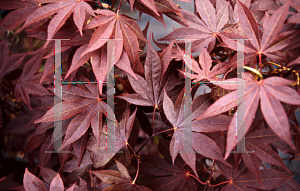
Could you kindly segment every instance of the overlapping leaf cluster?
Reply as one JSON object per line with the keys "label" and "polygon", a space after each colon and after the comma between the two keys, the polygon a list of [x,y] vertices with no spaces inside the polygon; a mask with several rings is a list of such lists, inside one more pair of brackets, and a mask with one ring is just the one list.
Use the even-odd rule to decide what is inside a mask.
{"label": "overlapping leaf cluster", "polygon": [[[0,8],[9,12],[0,22],[0,92],[1,100],[0,131],[3,142],[2,153],[19,150],[29,164],[18,187],[10,176],[0,177],[0,186],[22,190],[147,190],[188,190],[298,190],[300,186],[292,177],[300,171],[289,168],[280,156],[279,151],[289,155],[291,161],[299,160],[300,146],[299,108],[300,102],[299,74],[300,54],[299,44],[300,38],[299,18],[300,6],[297,0],[236,0],[207,0],[183,1],[195,6],[195,13],[182,9],[172,0],[132,0],[121,2],[115,0],[107,7],[99,1],[71,0],[0,0]],[[164,15],[183,25],[157,41],[153,37],[150,22],[142,31],[136,19],[120,13],[126,4],[130,4],[131,11],[149,15],[165,25]],[[54,59],[58,55],[53,39],[61,39],[62,80],[67,81],[55,92]],[[114,92],[110,88],[109,81],[114,73]],[[187,58],[189,48],[193,54],[192,58]],[[152,45],[152,40],[161,50],[156,50]],[[202,92],[206,88],[212,92]],[[114,103],[110,99],[114,93]],[[245,72],[239,73],[243,68]]]}

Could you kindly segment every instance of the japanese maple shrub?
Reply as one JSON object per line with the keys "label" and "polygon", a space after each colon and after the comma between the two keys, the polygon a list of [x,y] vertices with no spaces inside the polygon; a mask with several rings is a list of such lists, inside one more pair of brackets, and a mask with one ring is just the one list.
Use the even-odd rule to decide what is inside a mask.
{"label": "japanese maple shrub", "polygon": [[[300,55],[300,1],[296,0],[180,0],[195,6],[195,13],[182,9],[172,0],[143,0],[111,1],[110,5],[94,0],[0,0],[0,9],[8,10],[0,23],[0,93],[1,99],[0,122],[2,161],[6,160],[5,155],[12,160],[18,154],[25,163],[15,173],[21,172],[23,178],[19,181],[0,167],[0,190],[11,189],[31,191],[58,190],[103,190],[107,191],[132,190],[194,191],[199,190],[276,190],[297,191],[300,186],[294,177],[299,177],[299,169],[288,168],[285,164],[299,161],[300,145],[299,109],[300,101],[299,73]],[[163,31],[166,16],[181,25],[161,39],[154,39],[155,30],[151,30],[151,22],[142,31],[138,21],[120,12],[127,8],[148,15],[159,21]],[[60,87],[57,75],[57,66],[61,71],[62,79]],[[287,154],[288,158],[281,158],[280,153]],[[154,48],[153,43],[159,48]]]}

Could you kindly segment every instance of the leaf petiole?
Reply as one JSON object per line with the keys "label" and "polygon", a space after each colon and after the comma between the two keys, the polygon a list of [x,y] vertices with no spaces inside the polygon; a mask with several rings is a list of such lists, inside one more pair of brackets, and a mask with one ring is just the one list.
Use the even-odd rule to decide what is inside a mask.
{"label": "leaf petiole", "polygon": [[139,160],[137,156],[137,152],[136,154],[130,144],[127,143],[128,148],[130,148],[130,149],[133,153],[137,161],[137,170],[134,180],[133,179],[132,184],[135,184],[135,182],[138,176],[139,172]]}
{"label": "leaf petiole", "polygon": [[153,135],[146,140],[148,141],[145,141],[143,145],[140,147],[136,153],[137,154],[144,148],[153,137],[159,134],[169,131],[173,130],[173,127],[172,129],[168,129],[160,132],[158,132],[166,122],[168,120],[165,120],[165,121],[158,129],[154,134],[153,132]]}

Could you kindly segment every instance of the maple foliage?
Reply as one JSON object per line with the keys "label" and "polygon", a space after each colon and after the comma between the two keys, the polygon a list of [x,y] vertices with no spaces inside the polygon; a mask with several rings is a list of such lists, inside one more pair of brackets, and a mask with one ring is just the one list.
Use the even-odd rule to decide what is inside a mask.
{"label": "maple foliage", "polygon": [[112,186],[110,186],[103,190],[109,191],[114,190],[124,190],[128,191],[135,190],[139,191],[139,190],[148,191],[152,190],[144,186],[136,185],[134,181],[132,181],[130,176],[125,166],[121,163],[117,161],[116,162],[118,170],[119,171],[113,170],[109,170],[93,171],[92,173],[99,178],[105,183],[110,184],[112,184]]}
{"label": "maple foliage", "polygon": [[[287,1],[284,5],[279,8],[271,17],[267,14],[265,15],[263,27],[263,34],[259,34],[261,33],[252,13],[250,11],[244,4],[240,3],[237,4],[239,8],[238,13],[240,20],[241,27],[246,37],[248,37],[250,43],[245,43],[245,60],[251,67],[255,67],[256,63],[256,58],[258,55],[260,64],[262,64],[261,60],[263,55],[272,60],[277,61],[275,62],[285,61],[283,56],[281,54],[280,50],[284,49],[293,43],[293,38],[300,35],[298,30],[288,30],[279,34],[283,26],[287,16],[290,1]],[[236,43],[232,42],[227,38],[225,33],[225,37],[222,38],[227,46],[236,50],[237,46]]]}
{"label": "maple foliage", "polygon": [[[179,28],[175,30],[165,37],[159,40],[187,39],[194,40],[192,44],[192,51],[197,52],[203,48],[207,47],[209,52],[215,47],[217,35],[226,28],[225,26],[229,20],[228,3],[223,4],[221,3],[221,7],[215,14],[215,8],[209,0],[200,0],[195,3],[197,11],[200,15],[201,19],[194,14],[187,12],[183,11],[183,16],[187,23],[188,27]],[[217,1],[220,2],[222,1]]]}
{"label": "maple foliage", "polygon": [[[85,21],[85,18],[86,12],[91,15],[95,16],[94,11],[90,5],[84,1],[79,1],[75,0],[71,1],[60,1],[54,2],[56,1],[48,1],[42,2],[45,3],[49,2],[50,4],[45,5],[38,8],[33,12],[29,15],[21,29],[26,27],[34,23],[50,16],[51,16],[56,13],[56,15],[52,18],[50,22],[47,30],[48,34],[47,38],[52,39],[57,32],[65,23],[69,16],[73,13],[73,18],[74,22],[78,29],[81,35],[82,35],[82,28]],[[49,42],[49,41],[43,46],[45,47]],[[40,1],[36,1],[37,4]]]}
{"label": "maple foliage", "polygon": [[[271,77],[265,80],[257,82],[251,74],[245,73],[245,91],[244,96],[245,108],[245,132],[247,132],[255,115],[256,110],[258,106],[259,100],[261,100],[261,107],[262,113],[265,119],[269,126],[278,136],[280,138],[289,144],[293,148],[295,148],[290,138],[290,133],[289,129],[288,120],[283,107],[281,106],[280,101],[291,104],[299,104],[299,100],[300,98],[298,93],[290,88],[285,86],[290,84],[293,82],[288,80],[280,79],[280,77]],[[236,92],[234,91],[224,96],[217,101],[207,109],[205,113],[200,118],[210,117],[217,114],[221,113],[240,104],[240,98],[236,96]],[[232,120],[228,130],[229,133],[236,131],[236,121]],[[235,145],[235,143],[232,143],[232,139],[227,139],[227,151],[230,151]],[[225,155],[228,157],[229,153]],[[282,92],[286,92],[283,95]],[[241,140],[237,140],[238,142]]]}
{"label": "maple foliage", "polygon": [[[166,160],[159,157],[153,156],[151,158],[144,155],[141,156],[141,170],[145,171],[149,174],[155,176],[159,176],[159,178],[153,180],[148,183],[148,186],[154,190],[163,190],[165,189],[172,190],[177,187],[183,190],[195,190],[196,185],[193,178],[190,174],[192,170],[189,166],[184,166],[184,161],[178,157],[174,162],[174,166],[170,163],[172,159],[169,153],[162,153]],[[158,144],[165,145],[161,140]]]}
{"label": "maple foliage", "polygon": [[289,177],[273,169],[267,169],[261,170],[260,175],[260,183],[257,179],[252,173],[250,173],[243,163],[240,163],[235,170],[235,167],[229,168],[226,166],[217,162],[218,166],[223,173],[226,178],[229,179],[228,184],[222,189],[227,190],[256,190],[257,188],[265,190],[269,190],[279,186],[280,185],[284,182],[289,179]]}
{"label": "maple foliage", "polygon": [[[0,190],[58,190],[77,191],[102,190],[106,191],[133,190],[147,191],[154,190],[170,191],[225,190],[285,190],[294,191],[299,190],[299,170],[293,166],[299,161],[300,145],[299,107],[300,103],[299,73],[300,55],[300,29],[299,25],[300,5],[297,0],[235,0],[180,0],[194,8],[185,10],[173,0],[144,0],[112,1],[109,5],[96,0],[0,0],[1,17],[0,26],[0,129],[1,142]],[[168,29],[166,17],[181,25],[158,39],[153,38],[161,31],[154,30],[151,19],[142,29],[143,13],[159,21],[162,30]],[[57,48],[55,39],[61,39],[61,53]],[[22,162],[12,162],[11,158],[22,156]],[[139,13],[139,18],[129,15],[129,11]],[[59,58],[61,62],[61,67],[56,66]],[[10,166],[21,163],[21,167]],[[57,77],[59,69],[62,78]]]}
{"label": "maple foliage", "polygon": [[166,57],[164,57],[165,61],[163,61],[154,49],[148,40],[147,53],[144,69],[145,67],[145,79],[138,75],[136,80],[130,76],[128,76],[129,81],[132,87],[136,94],[123,95],[121,98],[124,99],[130,103],[138,105],[147,106],[152,106],[156,108],[161,107],[163,100],[163,94],[162,92],[164,88],[166,82],[167,81],[163,79],[170,77],[168,73],[162,73],[168,68],[170,57],[170,48],[169,53],[165,53]]}
{"label": "maple foliage", "polygon": [[[200,54],[199,57],[199,64],[194,60],[192,60],[192,62],[191,66],[187,66],[196,74],[184,73],[184,74],[192,79],[194,79],[195,82],[204,81],[208,80],[209,81],[216,84],[216,85],[223,86],[220,84],[218,84],[218,81],[222,81],[222,79],[215,77],[223,73],[228,70],[227,67],[228,64],[226,63],[221,63],[217,65],[216,64],[212,70],[211,71],[212,64],[212,60],[209,54],[206,49],[203,49]],[[200,63],[201,69],[199,66]]]}
{"label": "maple foliage", "polygon": [[[67,130],[65,140],[62,148],[74,142],[80,138],[87,130],[90,124],[92,125],[93,133],[97,136],[98,142],[100,145],[99,135],[102,130],[102,116],[109,108],[106,103],[101,100],[98,89],[94,86],[89,84],[85,84],[86,91],[83,90],[74,86],[72,86],[69,90],[67,86],[63,86],[60,94],[65,101],[57,104],[62,104],[62,108],[64,108],[61,113],[54,113],[54,106],[40,119],[35,122],[49,122],[54,121],[56,115],[61,115],[63,119],[67,119],[79,113],[70,123]],[[111,115],[112,111],[107,111]]]}
{"label": "maple foliage", "polygon": [[[200,110],[206,110],[205,105],[207,101],[204,96],[200,96],[192,102],[192,112],[190,118],[185,118],[185,114],[184,112],[185,106],[183,102],[183,92],[178,95],[175,106],[169,98],[165,93],[163,106],[166,116],[172,125],[174,129],[174,133],[172,139],[170,143],[170,153],[172,157],[172,161],[174,162],[178,153],[179,152],[184,161],[192,168],[196,175],[197,175],[195,167],[196,155],[194,151],[214,160],[219,160],[224,162],[222,156],[221,151],[215,142],[208,137],[198,132],[222,131],[226,129],[229,121],[225,116],[221,116],[214,119],[199,120],[193,121],[197,115],[204,112]],[[189,120],[191,121],[192,128],[189,127]],[[203,104],[196,103],[198,102],[203,103]],[[221,119],[222,123],[219,123]]]}
{"label": "maple foliage", "polygon": [[[136,112],[130,116],[129,115],[129,109],[126,109],[126,111],[124,114],[124,119],[122,119],[119,124],[116,121],[115,129],[116,127],[115,132],[108,132],[114,130],[112,129],[111,129],[107,131],[102,131],[100,135],[95,135],[98,137],[91,137],[88,142],[86,148],[91,151],[91,158],[93,162],[93,164],[96,168],[100,167],[104,165],[119,151],[125,147],[126,151],[128,146],[128,141],[132,128],[133,128],[134,120]],[[110,152],[109,153],[106,141],[110,135],[114,140],[113,139],[114,148],[114,152]],[[115,133],[115,137],[112,136],[113,133]],[[97,141],[94,140],[96,139]]]}

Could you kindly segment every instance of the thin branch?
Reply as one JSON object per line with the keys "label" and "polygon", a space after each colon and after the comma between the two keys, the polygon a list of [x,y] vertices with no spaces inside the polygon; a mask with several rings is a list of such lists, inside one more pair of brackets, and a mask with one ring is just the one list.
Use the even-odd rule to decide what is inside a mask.
{"label": "thin branch", "polygon": [[209,178],[209,182],[210,181],[215,168],[215,162],[214,160],[213,164]]}
{"label": "thin branch", "polygon": [[209,184],[210,187],[214,187],[224,184],[232,182],[230,181],[227,181],[219,183],[215,185],[213,185]]}
{"label": "thin branch", "polygon": [[147,139],[144,143],[138,150],[136,153],[137,155],[143,148],[144,147],[145,147],[151,139],[155,136],[165,132],[173,130],[173,127],[172,129],[168,129],[160,132],[158,132],[166,122],[167,120],[158,128],[159,129],[155,132],[153,132],[153,135]]}
{"label": "thin branch", "polygon": [[203,182],[199,179],[199,178],[192,174],[190,174],[188,175],[196,179],[199,183],[203,185],[208,184]]}
{"label": "thin branch", "polygon": [[127,143],[128,149],[129,147],[132,152],[133,152],[135,159],[136,157],[137,163],[137,170],[134,180],[131,182],[134,184],[138,176],[139,172],[139,160],[136,153],[134,151],[130,144]]}
{"label": "thin branch", "polygon": [[261,53],[259,53],[259,59],[260,69],[260,73],[262,73],[262,62]]}

